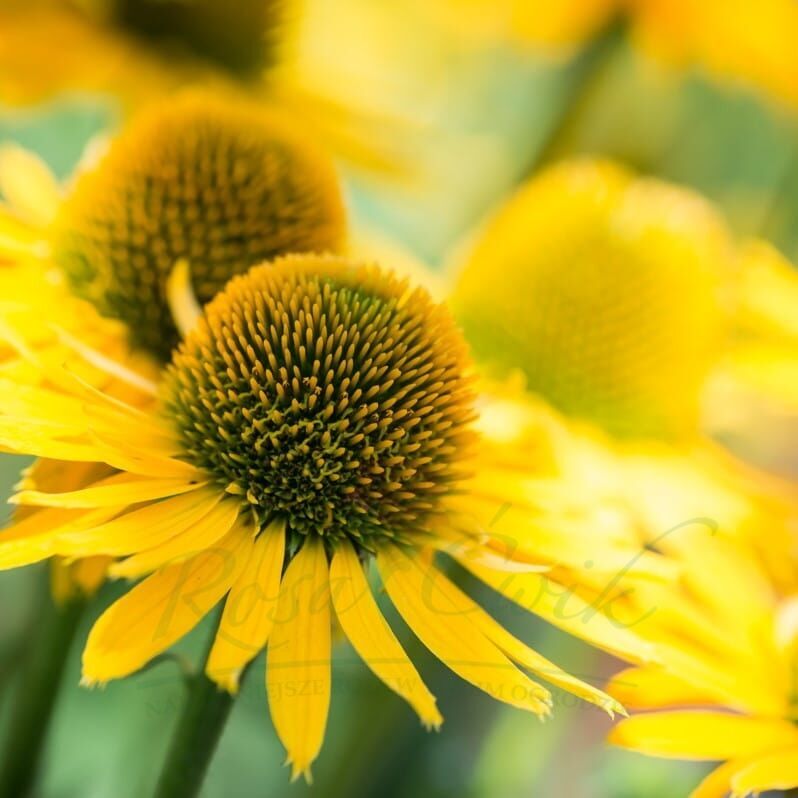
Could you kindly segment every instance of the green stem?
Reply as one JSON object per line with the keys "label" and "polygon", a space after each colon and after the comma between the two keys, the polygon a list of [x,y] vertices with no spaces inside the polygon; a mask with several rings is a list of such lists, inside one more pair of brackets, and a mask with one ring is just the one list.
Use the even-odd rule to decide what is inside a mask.
{"label": "green stem", "polygon": [[188,680],[188,695],[154,793],[154,798],[193,798],[198,795],[236,697],[221,689],[204,675],[204,667]]}
{"label": "green stem", "polygon": [[71,646],[86,604],[86,598],[77,597],[60,606],[55,606],[48,589],[38,631],[32,640],[21,670],[21,680],[16,691],[16,702],[13,708],[7,741],[0,769],[0,798],[23,798],[31,791],[40,761],[48,727]]}
{"label": "green stem", "polygon": [[572,65],[566,78],[561,101],[561,110],[557,115],[542,145],[535,154],[532,162],[526,170],[526,174],[530,174],[541,166],[562,156],[567,149],[567,140],[572,131],[577,128],[596,87],[600,84],[625,35],[625,26],[622,18],[618,17],[608,24],[604,31],[589,44]]}

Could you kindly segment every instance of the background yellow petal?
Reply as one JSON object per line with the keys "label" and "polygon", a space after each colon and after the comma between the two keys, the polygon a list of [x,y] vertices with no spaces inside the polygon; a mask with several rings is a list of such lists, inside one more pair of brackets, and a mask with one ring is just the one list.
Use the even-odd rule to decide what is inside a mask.
{"label": "background yellow petal", "polygon": [[702,760],[721,760],[749,756],[776,748],[782,748],[792,745],[798,748],[798,728],[785,720],[765,719],[713,712],[667,712],[639,715],[620,722],[610,733],[609,739],[613,744],[655,756]]}
{"label": "background yellow petal", "polygon": [[772,790],[787,790],[798,786],[798,743],[791,748],[756,759],[747,765],[731,778],[731,783],[735,798]]}
{"label": "background yellow petal", "polygon": [[25,219],[37,225],[45,226],[51,222],[56,215],[60,201],[60,189],[51,171],[37,155],[20,147],[10,145],[0,146],[0,190],[10,205]]}

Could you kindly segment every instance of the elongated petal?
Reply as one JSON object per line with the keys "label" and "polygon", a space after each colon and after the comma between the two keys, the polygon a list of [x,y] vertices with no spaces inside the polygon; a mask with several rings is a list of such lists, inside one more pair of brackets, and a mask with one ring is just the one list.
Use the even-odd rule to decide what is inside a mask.
{"label": "elongated petal", "polygon": [[160,545],[141,552],[111,566],[109,573],[115,577],[134,578],[153,571],[161,567],[183,561],[196,554],[210,548],[230,530],[240,511],[240,504],[234,500],[220,502],[202,518],[186,530]]}
{"label": "elongated petal", "polygon": [[51,171],[41,159],[33,153],[17,146],[7,145],[0,149],[0,189],[11,206],[24,218],[34,224],[42,226],[49,224],[57,212],[60,201],[60,190],[56,180]]}
{"label": "elongated petal", "polygon": [[665,669],[653,666],[626,669],[615,675],[607,687],[608,692],[628,708],[641,710],[699,706],[714,703],[712,697],[687,683],[680,680]]}
{"label": "elongated petal", "polygon": [[354,549],[348,542],[338,547],[332,560],[330,572],[332,598],[338,619],[345,634],[357,652],[371,669],[388,687],[407,700],[417,713],[425,726],[438,728],[443,720],[436,706],[435,698],[429,691],[380,611],[372,594],[361,563]]}
{"label": "elongated petal", "polygon": [[181,335],[186,336],[195,326],[202,313],[202,309],[197,301],[191,282],[189,262],[182,258],[175,265],[167,281],[167,298],[172,317]]}
{"label": "elongated petal", "polygon": [[83,524],[76,530],[71,527],[57,535],[57,549],[59,554],[77,556],[91,554],[124,555],[161,545],[196,524],[222,500],[219,491],[206,487],[193,492],[169,498],[126,513],[106,523],[91,525]]}
{"label": "elongated petal", "polygon": [[17,504],[50,507],[75,508],[93,508],[129,505],[169,497],[196,490],[202,487],[207,483],[168,479],[121,479],[107,480],[108,484],[96,485],[76,491],[60,493],[48,493],[37,491],[23,491],[11,497],[10,503]]}
{"label": "elongated petal", "polygon": [[329,708],[331,687],[331,649],[329,571],[323,544],[314,540],[307,540],[288,566],[281,586],[277,614],[268,648],[266,680],[271,715],[279,738],[287,750],[287,761],[292,767],[292,780],[304,775],[310,781],[310,767],[320,751],[324,736]]}
{"label": "elongated petal", "polygon": [[555,626],[604,650],[631,661],[641,663],[656,661],[657,655],[655,647],[603,613],[607,608],[601,599],[590,603],[579,596],[571,589],[554,581],[543,575],[531,573],[505,573],[484,567],[468,559],[459,561],[477,577],[507,598],[551,623]]}
{"label": "elongated petal", "polygon": [[251,558],[245,570],[232,587],[226,601],[220,624],[206,667],[206,675],[231,693],[237,693],[240,674],[245,666],[265,647],[272,630],[276,614],[285,550],[285,522],[275,521],[262,531],[255,541]]}
{"label": "elongated petal", "polygon": [[772,790],[788,790],[798,786],[798,743],[791,748],[764,756],[756,759],[742,769],[732,777],[731,782],[735,798]]}
{"label": "elongated petal", "polygon": [[538,676],[563,689],[603,709],[612,717],[614,713],[626,714],[624,708],[618,701],[597,688],[571,675],[541,655],[510,633],[445,577],[442,575],[439,586],[450,602],[453,609],[465,613],[472,613],[476,623],[485,635],[516,663],[532,671]]}
{"label": "elongated petal", "polygon": [[[59,536],[80,528],[104,523],[116,513],[115,509],[104,509],[67,517],[62,514],[51,514],[46,510],[35,513],[7,531],[8,534],[0,535],[0,570],[20,567],[44,560],[60,553]],[[20,528],[37,531],[37,534],[20,534]],[[53,511],[62,513],[66,511]]]}
{"label": "elongated petal", "polygon": [[635,716],[618,723],[610,733],[609,739],[613,744],[655,756],[699,760],[723,760],[751,756],[765,751],[792,746],[798,747],[798,729],[786,720],[758,718],[711,712],[688,712],[662,712]]}
{"label": "elongated petal", "polygon": [[252,542],[247,530],[238,524],[217,546],[183,563],[162,569],[136,586],[104,612],[91,630],[83,656],[83,680],[90,684],[130,675],[188,632],[218,603],[238,577],[251,554]]}
{"label": "elongated petal", "polygon": [[440,660],[461,677],[498,700],[543,716],[550,713],[548,692],[525,675],[475,626],[473,614],[464,614],[442,603],[436,589],[442,576],[431,563],[425,563],[393,546],[386,546],[379,554],[377,560],[383,583],[394,605],[417,636]]}

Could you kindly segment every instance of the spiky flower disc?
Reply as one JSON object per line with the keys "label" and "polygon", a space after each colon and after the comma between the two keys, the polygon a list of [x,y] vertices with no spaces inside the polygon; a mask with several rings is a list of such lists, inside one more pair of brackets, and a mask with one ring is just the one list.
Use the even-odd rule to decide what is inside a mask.
{"label": "spiky flower disc", "polygon": [[166,300],[166,282],[178,259],[185,258],[190,264],[195,293],[201,303],[210,300],[234,274],[242,273],[255,263],[292,251],[324,251],[337,249],[343,237],[344,213],[336,176],[327,159],[279,119],[242,105],[212,99],[203,95],[189,95],[150,110],[116,140],[97,168],[85,174],[64,203],[54,233],[54,254],[78,294],[95,303],[102,312],[127,322],[133,341],[166,360],[178,339]]}
{"label": "spiky flower disc", "polygon": [[728,243],[724,224],[709,205],[688,192],[653,180],[638,180],[622,169],[605,163],[577,162],[556,166],[531,181],[501,210],[479,240],[457,281],[452,304],[477,354],[503,372],[520,368],[530,387],[567,414],[588,419],[616,435],[675,438],[691,434],[698,425],[701,386],[717,354],[725,317],[724,291],[728,281]]}
{"label": "spiky flower disc", "polygon": [[467,367],[466,347],[447,310],[433,302],[427,293],[371,266],[354,264],[345,259],[317,256],[293,256],[256,267],[234,281],[206,308],[205,318],[176,352],[166,380],[166,401],[193,463],[214,475],[227,490],[242,495],[260,515],[284,517],[293,535],[321,535],[331,539],[347,537],[368,550],[380,536],[405,538],[418,529],[463,476],[463,463],[470,451],[473,396],[464,373]]}

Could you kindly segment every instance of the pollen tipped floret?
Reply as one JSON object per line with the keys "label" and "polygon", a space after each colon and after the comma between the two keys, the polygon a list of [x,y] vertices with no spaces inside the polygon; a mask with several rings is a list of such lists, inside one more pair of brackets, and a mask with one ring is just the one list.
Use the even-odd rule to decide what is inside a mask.
{"label": "pollen tipped floret", "polygon": [[192,93],[148,111],[117,138],[97,167],[83,175],[64,204],[54,229],[54,254],[77,293],[93,302],[104,313],[126,321],[134,342],[166,360],[178,339],[166,299],[166,281],[179,258],[189,261],[196,296],[203,303],[211,299],[233,275],[242,273],[254,264],[287,252],[337,250],[343,238],[345,222],[342,202],[334,169],[326,157],[293,131],[283,120],[243,105]]}
{"label": "pollen tipped floret", "polygon": [[517,368],[524,374],[529,387],[564,412],[596,423],[615,436],[677,438],[692,435],[698,426],[701,389],[720,348],[727,310],[725,293],[730,283],[729,244],[724,223],[709,205],[691,192],[653,180],[640,179],[609,163],[579,161],[556,166],[530,181],[497,215],[476,244],[457,281],[452,303],[477,356],[503,374]]}
{"label": "pollen tipped floret", "polygon": [[442,508],[441,501],[465,475],[472,442],[473,403],[465,344],[445,307],[435,304],[426,292],[377,268],[330,256],[291,256],[258,266],[236,279],[206,308],[205,317],[176,352],[166,378],[165,406],[178,425],[189,460],[214,476],[230,492],[241,495],[262,518],[284,517],[296,543],[300,536],[317,534],[331,539],[349,537],[360,549],[371,549],[378,537],[408,539]]}

